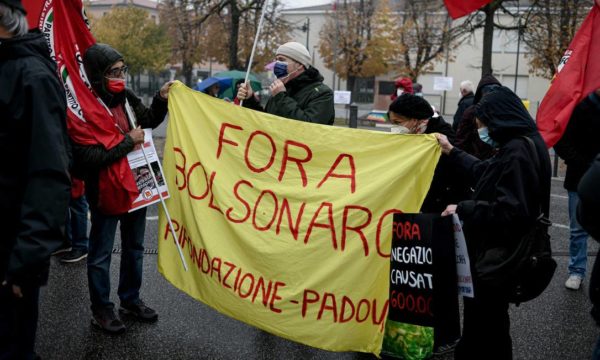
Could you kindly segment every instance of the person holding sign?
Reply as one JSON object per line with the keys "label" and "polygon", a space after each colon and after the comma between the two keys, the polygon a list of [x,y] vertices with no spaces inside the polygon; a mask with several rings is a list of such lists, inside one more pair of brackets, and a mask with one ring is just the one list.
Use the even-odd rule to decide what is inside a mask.
{"label": "person holding sign", "polygon": [[458,214],[464,223],[463,228],[471,261],[474,284],[474,298],[464,298],[464,316],[463,335],[455,351],[455,359],[512,359],[512,341],[510,335],[510,323],[508,311],[508,295],[502,288],[482,279],[478,271],[492,250],[513,248],[535,225],[540,212],[548,216],[549,206],[551,167],[548,152],[535,124],[518,96],[506,87],[501,86],[481,99],[475,108],[476,120],[482,140],[493,145],[499,151],[492,158],[482,161],[453,146],[445,135],[437,135],[442,151],[455,166],[473,179],[476,185],[472,199],[449,205],[441,215]]}
{"label": "person holding sign", "polygon": [[280,46],[276,53],[276,61],[273,71],[277,78],[270,86],[271,97],[263,109],[253,95],[253,91],[248,82],[239,88],[237,98],[243,101],[243,106],[290,119],[327,125],[333,125],[335,113],[334,108],[333,93],[331,89],[323,83],[323,78],[319,71],[310,65],[312,60],[309,52],[302,44],[295,42],[289,42]]}
{"label": "person holding sign", "polygon": [[[91,230],[89,240],[88,265],[88,281],[94,325],[110,333],[122,333],[125,329],[124,323],[114,314],[114,306],[110,299],[110,263],[117,224],[120,224],[123,253],[121,259],[118,293],[120,300],[120,312],[131,315],[135,319],[143,321],[156,321],[158,316],[156,312],[144,304],[139,295],[142,282],[143,247],[146,213],[145,208],[130,212],[132,197],[120,195],[131,191],[136,198],[138,191],[132,176],[126,178],[125,172],[131,171],[127,164],[127,154],[133,150],[135,146],[144,142],[144,132],[142,128],[155,128],[164,120],[167,110],[167,99],[170,83],[166,83],[155,96],[149,109],[144,106],[139,98],[130,90],[125,88],[127,69],[122,55],[110,46],[103,44],[95,44],[88,48],[83,57],[85,69],[95,94],[110,113],[112,117],[91,119],[87,121],[114,121],[114,128],[122,139],[115,147],[107,148],[90,140],[89,128],[70,128],[76,171],[82,175],[86,183],[86,195],[90,206],[91,216]],[[126,113],[125,105],[126,101],[131,105],[138,121],[138,127],[132,129]],[[113,166],[124,160],[125,164],[115,172]],[[122,178],[131,179],[131,185],[124,182]]]}

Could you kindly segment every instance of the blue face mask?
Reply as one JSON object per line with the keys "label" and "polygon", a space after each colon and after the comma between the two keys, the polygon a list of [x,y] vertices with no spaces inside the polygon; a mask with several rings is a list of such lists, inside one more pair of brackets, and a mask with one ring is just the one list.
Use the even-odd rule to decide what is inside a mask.
{"label": "blue face mask", "polygon": [[278,79],[284,77],[288,75],[288,66],[287,62],[277,61],[274,66],[273,71],[273,72]]}
{"label": "blue face mask", "polygon": [[498,147],[498,143],[489,136],[488,127],[483,127],[478,129],[478,134],[481,140],[485,143],[495,148],[496,148]]}

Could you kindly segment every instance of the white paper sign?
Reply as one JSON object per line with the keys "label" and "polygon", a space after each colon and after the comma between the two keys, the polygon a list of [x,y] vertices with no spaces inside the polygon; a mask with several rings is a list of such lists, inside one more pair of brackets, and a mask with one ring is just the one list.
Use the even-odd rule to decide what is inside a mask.
{"label": "white paper sign", "polygon": [[[134,150],[127,155],[128,161],[140,194],[137,199],[133,202],[131,212],[161,201],[156,187],[140,146],[138,145]],[[164,199],[169,197],[168,189],[165,182],[161,165],[153,142],[151,129],[144,129],[144,149],[159,184],[162,195]]]}
{"label": "white paper sign", "polygon": [[470,263],[465,239],[460,220],[457,214],[452,214],[456,252],[455,250],[456,257],[456,261],[458,285],[458,294],[467,297],[474,297],[474,293],[472,277],[470,269]]}
{"label": "white paper sign", "polygon": [[334,103],[337,104],[350,104],[351,102],[351,91],[334,91]]}
{"label": "white paper sign", "polygon": [[451,77],[434,77],[434,82],[433,89],[436,91],[448,91],[452,90],[453,86],[453,78]]}

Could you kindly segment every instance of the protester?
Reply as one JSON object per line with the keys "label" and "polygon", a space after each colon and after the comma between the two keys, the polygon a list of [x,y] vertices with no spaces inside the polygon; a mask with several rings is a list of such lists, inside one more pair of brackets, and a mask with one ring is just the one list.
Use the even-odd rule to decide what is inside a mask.
{"label": "protester", "polygon": [[[534,122],[518,97],[506,87],[500,87],[484,97],[476,107],[476,117],[481,136],[498,148],[498,153],[490,159],[482,161],[451,145],[446,136],[437,135],[442,150],[454,165],[472,177],[476,185],[472,199],[449,205],[441,215],[457,214],[464,223],[463,229],[471,262],[474,285],[474,298],[464,298],[464,312],[463,335],[455,351],[455,359],[512,359],[512,346],[507,294],[483,281],[478,275],[477,262],[487,250],[497,248],[512,248],[534,226],[541,210],[548,217],[551,168],[547,150]],[[539,159],[539,170],[536,165],[535,155]],[[533,140],[533,146],[525,137]]]}
{"label": "protester", "polygon": [[89,206],[85,196],[85,186],[82,180],[72,177],[72,181],[73,185],[71,191],[71,196],[69,206],[68,216],[66,226],[66,232],[69,245],[70,251],[59,260],[63,263],[73,263],[78,262],[86,258],[88,253],[88,244],[89,240],[87,231],[88,215]]}
{"label": "protester", "polygon": [[494,147],[488,143],[484,142],[479,135],[478,128],[475,119],[475,105],[487,94],[502,86],[501,84],[493,75],[486,75],[480,80],[473,100],[473,104],[465,110],[456,132],[456,141],[454,145],[464,151],[476,157],[482,161],[492,156],[496,151]]}
{"label": "protester", "polygon": [[467,80],[460,83],[460,90],[461,98],[458,103],[458,106],[454,117],[452,126],[455,132],[457,131],[460,123],[463,117],[465,110],[472,105],[475,96],[473,92],[474,85],[471,81]]}
{"label": "protester", "polygon": [[37,357],[34,351],[38,317],[39,288],[47,283],[51,253],[59,247],[64,237],[64,229],[70,191],[68,138],[66,134],[66,99],[56,73],[56,65],[50,58],[46,40],[40,32],[27,33],[28,25],[24,8],[19,0],[0,0],[0,124],[0,226],[3,233],[0,251],[0,359],[33,359]]}
{"label": "protester", "polygon": [[[154,97],[150,108],[146,108],[132,91],[124,87],[127,69],[122,55],[108,45],[102,44],[94,44],[86,51],[83,58],[86,73],[95,93],[113,114],[111,120],[124,136],[123,140],[117,145],[109,149],[99,144],[93,145],[80,141],[77,133],[69,133],[74,141],[73,149],[76,169],[83,174],[86,185],[86,194],[90,207],[92,224],[89,241],[88,266],[88,281],[94,325],[110,333],[122,333],[125,329],[124,323],[114,314],[114,305],[110,300],[110,263],[117,224],[120,223],[122,250],[118,291],[121,313],[131,315],[134,319],[144,321],[156,321],[159,315],[140,299],[144,250],[143,246],[146,214],[146,208],[127,213],[131,203],[128,199],[115,196],[125,185],[105,175],[111,165],[125,158],[135,145],[144,143],[144,133],[142,128],[154,128],[163,121],[167,112],[167,99],[170,83],[166,83]],[[130,104],[137,119],[138,127],[132,130],[126,114],[125,105],[126,100]],[[124,209],[117,213],[115,209]]]}
{"label": "protester", "polygon": [[568,268],[569,276],[565,283],[566,288],[572,290],[578,290],[586,274],[587,266],[587,241],[588,235],[578,222],[576,216],[576,211],[579,200],[577,193],[577,187],[582,176],[589,167],[594,158],[600,151],[600,143],[597,138],[600,133],[600,88],[590,94],[575,107],[568,124],[562,137],[554,146],[556,152],[567,164],[564,187],[568,192],[569,202],[570,236],[569,248],[570,258]]}
{"label": "protester", "polygon": [[[578,188],[579,202],[577,212],[577,219],[582,228],[590,234],[595,240],[600,240],[600,210],[600,170],[600,155],[598,155],[588,170],[580,180]],[[600,325],[600,262],[598,259],[600,255],[600,250],[594,262],[589,287],[589,294],[592,305],[591,313],[597,325]],[[600,336],[593,352],[592,360],[600,360]]]}
{"label": "protester", "polygon": [[389,98],[393,101],[398,97],[405,93],[414,94],[413,83],[411,79],[407,77],[400,77],[396,79],[394,83],[395,87],[395,91]]}
{"label": "protester", "polygon": [[[440,133],[446,135],[452,142],[454,138],[454,133],[450,125],[444,121],[442,117],[435,114],[432,106],[421,96],[404,93],[390,104],[388,112],[388,117],[393,126],[390,132],[401,134],[425,134]],[[421,208],[422,213],[441,213],[449,203],[454,203],[467,197],[466,188],[457,177],[448,159],[444,157],[438,163],[428,192]],[[439,354],[449,351],[454,347],[460,336],[460,329],[452,329],[445,326],[436,330],[434,353]]]}
{"label": "protester", "polygon": [[416,82],[415,81],[412,85],[413,87],[414,95],[422,97],[424,96],[422,88],[423,88],[421,84]]}
{"label": "protester", "polygon": [[214,97],[219,97],[220,86],[218,82],[205,89],[203,92],[208,95]]}
{"label": "protester", "polygon": [[323,84],[323,78],[317,69],[311,66],[312,59],[308,50],[302,44],[295,42],[288,42],[278,48],[276,54],[276,63],[273,70],[277,78],[270,86],[271,97],[268,101],[264,110],[253,95],[254,93],[249,83],[246,83],[238,89],[237,98],[243,101],[243,106],[291,119],[328,125],[332,125],[335,115],[332,90],[327,86]]}

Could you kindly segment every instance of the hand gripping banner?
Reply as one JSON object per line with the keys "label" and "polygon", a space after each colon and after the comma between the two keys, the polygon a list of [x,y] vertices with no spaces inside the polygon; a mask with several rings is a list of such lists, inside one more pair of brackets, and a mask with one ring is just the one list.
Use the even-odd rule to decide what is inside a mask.
{"label": "hand gripping banner", "polygon": [[158,266],[161,273],[176,287],[223,313],[276,335],[315,347],[335,351],[380,352],[388,307],[391,238],[394,213],[418,212],[427,192],[441,151],[433,135],[400,135],[304,123],[246,109],[207,96],[177,83],[172,86],[169,96],[169,122],[164,157],[164,170],[171,198],[166,201],[179,241],[191,270],[184,272],[163,213],[160,217]]}

